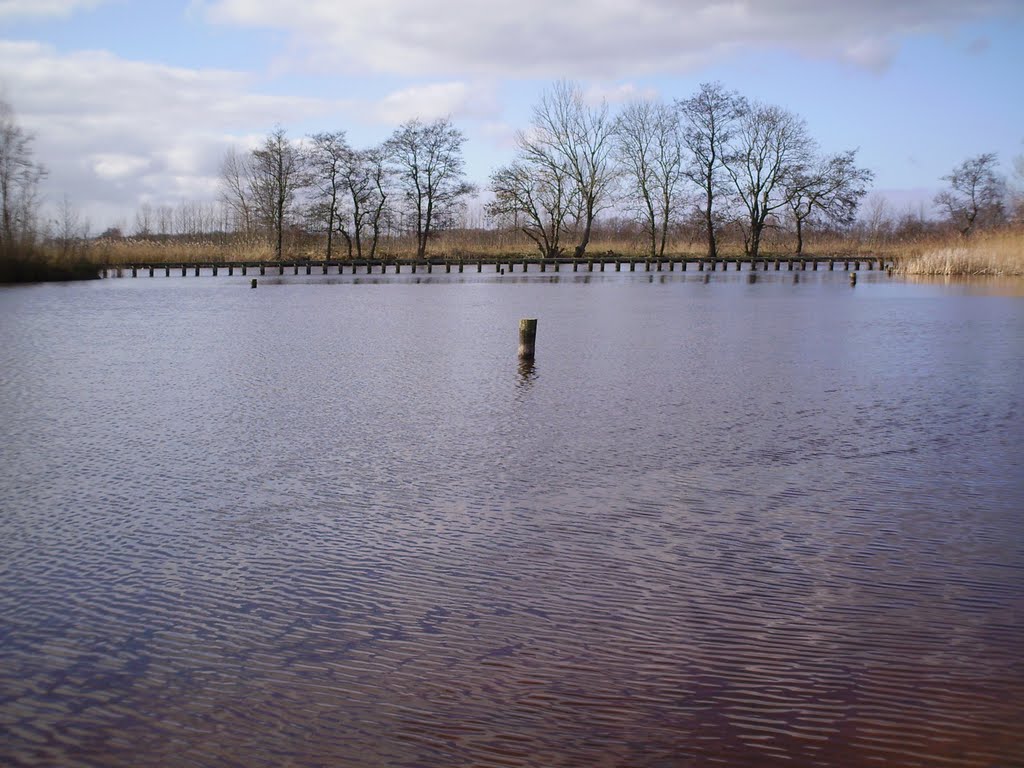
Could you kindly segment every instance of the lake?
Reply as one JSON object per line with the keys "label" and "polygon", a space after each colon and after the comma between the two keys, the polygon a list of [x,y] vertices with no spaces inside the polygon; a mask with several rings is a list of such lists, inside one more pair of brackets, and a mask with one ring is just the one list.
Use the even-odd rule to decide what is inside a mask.
{"label": "lake", "polygon": [[[0,764],[7,766],[1024,766],[1024,292],[1020,283],[914,283],[862,271],[855,287],[839,272],[705,274],[689,273],[265,277],[158,277],[0,289],[0,731]],[[518,319],[539,318],[534,365],[516,360]]]}

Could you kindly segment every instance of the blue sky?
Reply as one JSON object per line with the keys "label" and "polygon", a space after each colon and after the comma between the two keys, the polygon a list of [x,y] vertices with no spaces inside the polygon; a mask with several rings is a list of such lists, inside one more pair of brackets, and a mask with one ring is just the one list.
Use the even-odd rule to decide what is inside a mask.
{"label": "blue sky", "polygon": [[903,0],[776,0],[709,2],[702,0],[520,0],[514,3],[479,0],[377,0],[373,3],[329,0],[0,0],[0,95],[14,106],[21,123],[36,133],[37,155],[50,169],[44,192],[52,204],[67,196],[97,227],[131,222],[137,205],[217,199],[217,169],[228,146],[249,147],[278,123],[296,138],[316,130],[345,129],[355,146],[378,144],[405,118],[448,116],[465,132],[467,167],[472,180],[485,185],[490,170],[511,158],[514,131],[527,126],[531,106],[555,78],[576,79],[595,102],[604,97],[613,108],[631,98],[687,98],[701,82],[717,80],[751,98],[778,104],[803,116],[825,152],[860,147],[860,162],[876,172],[876,188],[897,210],[928,203],[953,165],[980,152],[997,152],[1009,176],[1013,157],[1024,153],[1024,106],[1019,79],[1024,69],[1024,4],[1018,0]]}

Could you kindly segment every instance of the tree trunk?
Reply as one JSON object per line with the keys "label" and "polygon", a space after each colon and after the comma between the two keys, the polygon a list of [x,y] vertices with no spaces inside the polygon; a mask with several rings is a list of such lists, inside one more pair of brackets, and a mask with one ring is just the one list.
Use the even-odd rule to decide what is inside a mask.
{"label": "tree trunk", "polygon": [[714,226],[712,206],[713,202],[713,195],[709,186],[707,193],[707,204],[704,212],[708,243],[708,259],[717,259],[717,247]]}
{"label": "tree trunk", "polygon": [[798,216],[796,219],[796,235],[797,239],[796,252],[795,250],[796,255],[800,255],[802,252],[803,239],[802,236],[802,218]]}

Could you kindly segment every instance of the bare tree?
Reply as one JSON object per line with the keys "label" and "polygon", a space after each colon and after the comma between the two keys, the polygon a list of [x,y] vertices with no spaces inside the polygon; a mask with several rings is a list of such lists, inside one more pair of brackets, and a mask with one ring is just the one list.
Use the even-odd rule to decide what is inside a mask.
{"label": "bare tree", "polygon": [[495,197],[486,207],[486,212],[492,219],[520,230],[533,241],[544,258],[555,258],[562,254],[561,238],[567,231],[568,218],[579,209],[579,190],[563,166],[557,163],[542,164],[537,157],[519,158],[510,165],[497,169],[491,176],[491,188]]}
{"label": "bare tree", "polygon": [[594,108],[588,107],[578,84],[558,80],[542,97],[539,104],[534,107],[531,130],[520,135],[518,143],[524,160],[540,168],[560,167],[576,186],[574,197],[579,202],[578,219],[582,226],[574,253],[577,259],[583,256],[589,243],[595,218],[599,212],[611,203],[611,191],[616,179],[616,169],[613,162],[614,138],[614,124],[606,104]]}
{"label": "bare tree", "polygon": [[67,260],[80,255],[84,250],[89,228],[88,222],[83,221],[79,212],[72,204],[67,195],[65,194],[57,211],[57,218],[54,222],[54,241],[59,249],[61,258]]}
{"label": "bare tree", "polygon": [[[357,256],[363,258],[364,248],[368,242],[367,258],[374,258],[388,210],[390,173],[386,153],[383,147],[354,151],[349,162],[343,169],[352,221],[352,236]],[[454,206],[445,206],[446,211]]]}
{"label": "bare tree", "polygon": [[680,190],[685,179],[684,158],[680,119],[677,111],[664,105],[650,102],[637,102],[627,106],[615,121],[616,156],[630,187],[630,197],[637,207],[649,244],[649,254],[653,259],[665,254],[670,224],[680,208]]}
{"label": "bare tree", "polygon": [[745,215],[743,225],[746,255],[754,259],[758,256],[762,236],[769,219],[788,206],[792,178],[805,171],[809,163],[813,146],[803,119],[777,106],[756,104],[751,106],[740,118],[726,158],[725,167]]}
{"label": "bare tree", "polygon": [[874,177],[873,171],[856,166],[856,150],[849,150],[842,153],[817,159],[805,167],[797,169],[789,178],[787,195],[796,230],[797,241],[796,254],[802,253],[803,243],[803,228],[806,223],[818,218],[831,223],[846,226],[854,222],[861,199],[867,194],[867,186]]}
{"label": "bare tree", "polygon": [[722,83],[702,83],[699,91],[689,99],[676,103],[684,121],[683,142],[692,157],[685,173],[700,191],[703,199],[701,209],[707,243],[707,257],[713,259],[717,257],[717,228],[720,217],[716,205],[727,188],[728,177],[724,165],[726,148],[737,130],[740,118],[750,110],[747,101],[735,91],[726,91]]}
{"label": "bare tree", "polygon": [[326,232],[326,258],[331,260],[333,252],[333,239],[335,232],[340,230],[349,242],[349,256],[352,256],[351,241],[341,224],[339,207],[343,201],[345,190],[343,175],[345,166],[350,164],[354,153],[346,139],[344,131],[318,133],[311,136],[306,159],[308,167],[312,192],[311,218]]}
{"label": "bare tree", "polygon": [[13,107],[5,101],[0,100],[0,252],[7,252],[17,246],[26,244],[36,236],[36,220],[38,201],[38,184],[47,174],[46,168],[34,159],[33,144],[34,136],[19,125]]}
{"label": "bare tree", "polygon": [[294,219],[297,192],[307,184],[303,155],[298,146],[289,140],[284,129],[279,126],[268,135],[260,147],[252,151],[251,168],[253,210],[269,232],[273,242],[277,259],[283,258],[283,238],[285,229]]}
{"label": "bare tree", "polygon": [[253,176],[250,157],[240,153],[232,146],[226,151],[220,170],[221,199],[230,211],[234,220],[235,229],[247,236],[253,234],[255,225],[252,195]]}
{"label": "bare tree", "polygon": [[935,202],[964,237],[969,236],[975,227],[1000,222],[1004,217],[1004,201],[1006,194],[1006,184],[1004,179],[996,173],[997,157],[995,153],[985,153],[964,161],[942,180],[949,181],[949,188],[936,195]]}
{"label": "bare tree", "polygon": [[431,123],[424,123],[417,118],[400,125],[387,142],[385,148],[414,227],[417,243],[417,258],[425,258],[428,241],[436,227],[461,206],[465,197],[473,192],[473,186],[465,181],[462,147],[466,137],[447,119],[438,119]]}
{"label": "bare tree", "polygon": [[133,233],[135,236],[146,237],[151,236],[153,229],[153,207],[148,203],[142,203],[136,211]]}

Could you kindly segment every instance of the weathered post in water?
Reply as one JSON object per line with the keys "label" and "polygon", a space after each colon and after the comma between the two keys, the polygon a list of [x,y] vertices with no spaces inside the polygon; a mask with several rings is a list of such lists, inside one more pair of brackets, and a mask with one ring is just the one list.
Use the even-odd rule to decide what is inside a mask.
{"label": "weathered post in water", "polygon": [[519,326],[519,340],[518,355],[520,359],[533,359],[535,354],[535,343],[537,323],[537,318],[531,319],[521,319]]}
{"label": "weathered post in water", "polygon": [[252,278],[251,281],[251,288],[253,289],[257,288],[257,278]]}

